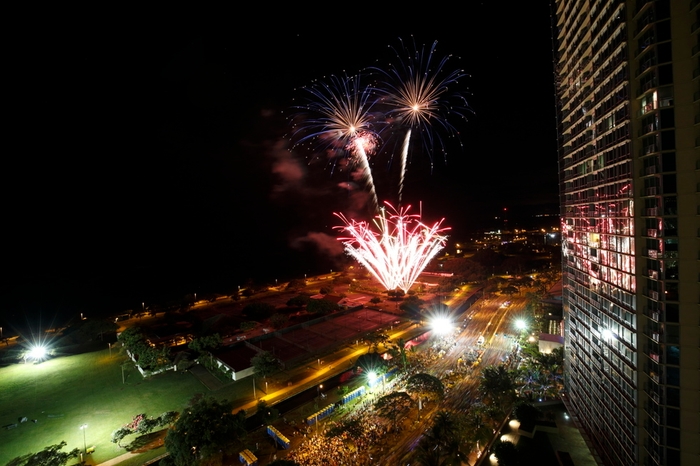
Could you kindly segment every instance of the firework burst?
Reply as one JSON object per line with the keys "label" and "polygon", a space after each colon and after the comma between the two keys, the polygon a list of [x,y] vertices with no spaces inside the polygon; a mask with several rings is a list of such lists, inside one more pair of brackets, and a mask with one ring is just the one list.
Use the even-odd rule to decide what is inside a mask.
{"label": "firework burst", "polygon": [[447,238],[443,233],[448,229],[441,226],[442,220],[431,226],[423,224],[419,215],[409,215],[410,207],[397,210],[387,202],[386,204],[392,213],[387,217],[386,207],[382,207],[380,214],[374,219],[374,227],[370,223],[350,220],[341,214],[335,213],[345,224],[336,228],[342,230],[347,236],[338,239],[344,243],[347,253],[362,265],[388,290],[400,289],[407,292],[427,265],[444,246]]}
{"label": "firework burst", "polygon": [[303,88],[310,94],[306,105],[295,107],[310,115],[294,128],[295,146],[307,143],[326,151],[329,155],[332,167],[335,167],[339,160],[346,159],[361,169],[362,177],[368,188],[375,208],[378,206],[375,188],[369,163],[369,159],[377,145],[380,138],[375,128],[379,123],[378,114],[372,112],[374,89],[370,86],[363,87],[360,82],[360,78],[356,76],[346,77],[331,76],[328,82],[318,82],[311,86]]}
{"label": "firework burst", "polygon": [[390,46],[396,55],[397,63],[388,65],[388,70],[371,68],[382,76],[382,82],[379,87],[383,103],[389,106],[387,121],[394,127],[406,128],[401,150],[399,196],[400,200],[407,165],[408,153],[412,135],[419,135],[430,158],[432,171],[433,163],[432,155],[437,145],[446,161],[446,148],[439,131],[434,131],[432,126],[437,126],[451,137],[458,137],[458,131],[449,121],[455,117],[465,119],[470,109],[466,99],[460,93],[452,92],[450,87],[466,76],[463,70],[448,70],[450,55],[439,58],[436,51],[437,41],[433,42],[428,50],[423,46],[419,49],[413,41],[412,48],[406,47],[402,40],[400,50]]}

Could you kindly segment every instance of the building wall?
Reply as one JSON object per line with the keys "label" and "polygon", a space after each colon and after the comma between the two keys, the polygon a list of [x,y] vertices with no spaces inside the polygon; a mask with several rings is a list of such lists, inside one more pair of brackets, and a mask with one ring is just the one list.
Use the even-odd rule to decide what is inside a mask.
{"label": "building wall", "polygon": [[699,173],[700,71],[698,47],[699,1],[556,0],[553,4],[558,123],[564,294],[566,380],[571,406],[604,462],[610,465],[700,465],[700,424],[698,394],[700,383],[700,269]]}

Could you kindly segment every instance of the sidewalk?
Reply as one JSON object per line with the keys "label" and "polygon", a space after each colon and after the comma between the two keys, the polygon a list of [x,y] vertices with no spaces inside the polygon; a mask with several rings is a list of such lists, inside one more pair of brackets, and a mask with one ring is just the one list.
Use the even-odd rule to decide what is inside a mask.
{"label": "sidewalk", "polygon": [[126,453],[99,464],[98,466],[113,466],[118,464],[131,458],[132,457],[140,455],[140,453],[135,453],[129,452],[127,453]]}

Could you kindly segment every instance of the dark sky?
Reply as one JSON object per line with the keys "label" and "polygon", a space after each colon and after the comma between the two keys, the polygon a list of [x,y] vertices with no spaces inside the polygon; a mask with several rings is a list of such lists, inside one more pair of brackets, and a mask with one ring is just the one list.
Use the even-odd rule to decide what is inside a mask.
{"label": "dark sky", "polygon": [[[446,165],[439,155],[431,172],[429,154],[417,152],[412,156],[404,189],[404,203],[421,204],[427,222],[445,217],[455,239],[466,236],[469,230],[499,225],[492,218],[506,206],[514,219],[540,211],[557,212],[557,178],[549,7],[545,2],[515,2],[506,9],[500,2],[466,2],[459,11],[446,8],[404,10],[388,6],[388,15],[375,10],[279,14],[285,21],[271,21],[255,14],[231,16],[224,27],[219,16],[213,23],[166,19],[155,15],[135,20],[130,16],[86,25],[73,20],[57,25],[49,19],[31,25],[9,58],[16,104],[10,137],[17,143],[6,147],[4,211],[6,247],[4,265],[11,278],[3,284],[5,313],[40,294],[48,304],[60,288],[92,296],[117,295],[125,288],[146,295],[152,278],[204,287],[217,276],[258,277],[268,274],[270,259],[280,261],[280,274],[329,266],[315,245],[330,237],[338,220],[331,213],[350,211],[353,197],[338,186],[349,180],[346,173],[331,172],[324,163],[307,164],[308,151],[289,151],[289,114],[300,87],[333,74],[353,74],[368,66],[383,66],[393,57],[389,46],[399,46],[399,38],[428,45],[437,39],[439,55],[453,55],[446,68],[461,68],[471,76],[460,80],[457,89],[465,95],[474,112],[467,122],[453,121],[464,147],[450,147]],[[396,200],[396,166],[385,152],[372,160],[379,199]]]}

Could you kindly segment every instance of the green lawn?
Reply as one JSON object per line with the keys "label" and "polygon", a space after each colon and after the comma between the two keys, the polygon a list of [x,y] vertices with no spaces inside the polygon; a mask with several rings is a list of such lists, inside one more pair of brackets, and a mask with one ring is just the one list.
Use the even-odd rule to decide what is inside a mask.
{"label": "green lawn", "polygon": [[[16,364],[0,369],[0,465],[4,465],[14,457],[41,450],[46,446],[66,441],[67,449],[84,448],[83,432],[88,447],[97,447],[89,463],[99,463],[126,452],[110,442],[111,431],[130,421],[135,414],[144,412],[150,416],[157,416],[166,411],[180,411],[194,394],[207,392],[203,385],[189,373],[176,373],[171,371],[145,380],[132,365],[125,366],[126,384],[122,384],[122,370],[119,363],[125,359],[112,349],[112,358],[106,350],[56,358],[37,364]],[[221,396],[234,395],[230,389],[216,394]],[[7,430],[3,426],[18,423],[17,428]],[[29,422],[17,423],[20,417],[27,417]],[[79,427],[84,424],[88,424],[84,432]],[[130,435],[125,442],[133,440]]]}

